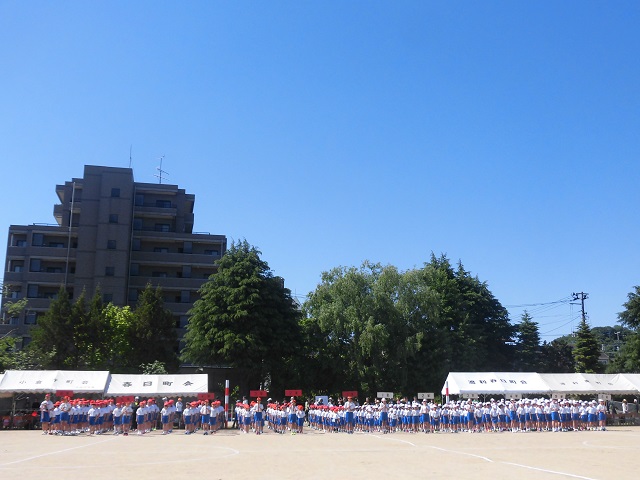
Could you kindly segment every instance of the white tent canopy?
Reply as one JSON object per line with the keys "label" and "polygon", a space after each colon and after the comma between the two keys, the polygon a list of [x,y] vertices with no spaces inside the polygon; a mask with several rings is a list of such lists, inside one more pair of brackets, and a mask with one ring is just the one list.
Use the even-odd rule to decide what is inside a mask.
{"label": "white tent canopy", "polygon": [[542,381],[537,373],[526,372],[450,372],[441,393],[447,395],[447,388],[450,395],[472,394],[486,394],[507,395],[510,393],[549,393],[549,388],[547,384]]}
{"label": "white tent canopy", "polygon": [[71,391],[79,393],[103,393],[105,389],[109,375],[109,371],[77,371],[43,370],[28,371],[8,370],[2,377],[0,384],[0,394],[27,393],[54,393],[58,391]]}
{"label": "white tent canopy", "polygon": [[600,393],[613,394],[640,394],[640,374],[586,374],[574,373],[552,374],[541,374],[530,372],[450,372],[442,389],[442,394],[447,395],[447,387],[449,395],[476,394],[500,394],[504,395],[515,394],[542,394],[549,395],[554,393],[567,394],[596,394]]}
{"label": "white tent canopy", "polygon": [[122,396],[139,395],[148,396],[175,395],[194,396],[200,393],[206,393],[208,390],[208,374],[158,375],[113,374],[112,374],[105,392],[105,396]]}

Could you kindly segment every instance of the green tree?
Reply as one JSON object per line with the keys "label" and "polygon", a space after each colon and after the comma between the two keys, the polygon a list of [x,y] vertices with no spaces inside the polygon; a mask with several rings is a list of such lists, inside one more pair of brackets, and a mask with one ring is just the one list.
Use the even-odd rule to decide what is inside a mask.
{"label": "green tree", "polygon": [[575,372],[575,363],[573,355],[573,347],[568,343],[567,339],[560,337],[548,343],[544,342],[541,347],[541,361],[538,372],[541,373],[571,373]]}
{"label": "green tree", "polygon": [[130,371],[136,371],[136,365],[132,361],[131,332],[135,322],[133,313],[129,306],[119,307],[110,303],[103,307],[102,313],[106,327],[104,333],[104,344],[101,348],[102,352],[101,367],[116,373],[126,373]]}
{"label": "green tree", "polygon": [[575,371],[578,373],[597,373],[602,369],[599,363],[600,350],[599,345],[595,337],[587,323],[585,318],[583,317],[576,332],[576,343],[573,351],[573,355],[575,363]]}
{"label": "green tree", "polygon": [[521,321],[516,327],[516,350],[515,367],[517,371],[534,372],[538,371],[541,363],[540,337],[537,323],[533,321],[532,318],[526,310],[522,315]]}
{"label": "green tree", "polygon": [[624,310],[618,314],[619,323],[633,330],[638,331],[640,330],[640,286],[634,286],[634,291],[629,293],[627,302],[623,303]]}
{"label": "green tree", "polygon": [[508,312],[493,295],[486,284],[466,271],[460,262],[455,270],[446,256],[442,255],[438,258],[433,253],[430,262],[425,265],[422,271],[426,285],[435,293],[435,311],[425,334],[428,351],[419,361],[422,365],[428,365],[432,370],[433,382],[430,388],[440,388],[449,371],[500,371],[512,366],[514,328],[509,321]]}
{"label": "green tree", "polygon": [[628,294],[628,300],[623,304],[624,310],[618,314],[618,321],[625,327],[631,329],[633,333],[625,335],[627,339],[621,346],[614,359],[610,368],[614,368],[618,371],[623,372],[636,372],[640,370],[640,286],[634,286],[633,291]]}
{"label": "green tree", "polygon": [[[243,378],[246,386],[252,388],[285,379],[288,366],[300,343],[299,313],[289,291],[280,277],[274,277],[266,262],[260,258],[260,252],[245,240],[233,243],[218,263],[218,271],[200,288],[200,299],[196,301],[190,312],[190,318],[185,336],[185,345],[181,357],[186,361],[198,364],[223,364],[235,367]],[[273,392],[278,388],[272,384]]]}
{"label": "green tree", "polygon": [[[21,299],[17,300],[10,299],[5,301],[3,308],[2,316],[2,320],[6,322],[6,318],[18,317],[22,312],[28,305],[28,300],[26,297]],[[11,297],[11,287],[8,285],[2,285],[2,298],[6,299]]]}
{"label": "green tree", "polygon": [[32,329],[32,341],[29,347],[44,354],[56,351],[51,360],[51,364],[46,366],[53,369],[61,369],[68,368],[72,358],[76,349],[73,338],[74,326],[72,322],[72,307],[67,290],[61,286],[55,299],[53,299],[46,313],[40,318],[37,326]]}
{"label": "green tree", "polygon": [[155,288],[148,283],[146,287],[140,295],[136,306],[130,331],[130,364],[137,366],[144,364],[152,363],[156,361],[164,363],[171,372],[177,370],[178,364],[178,359],[176,351],[177,339],[175,328],[175,321],[171,312],[165,308],[160,286]]}
{"label": "green tree", "polygon": [[507,312],[492,295],[485,283],[470,275],[460,263],[455,269],[444,255],[437,259],[433,254],[431,261],[422,268],[400,273],[393,267],[365,262],[359,269],[342,267],[323,273],[321,283],[304,304],[305,316],[304,325],[306,348],[305,366],[310,359],[313,379],[321,381],[315,385],[329,391],[353,388],[366,393],[389,389],[409,394],[440,388],[449,371],[503,369],[511,365],[513,328],[510,324]]}
{"label": "green tree", "polygon": [[139,367],[141,371],[141,373],[147,375],[166,374],[168,373],[165,365],[163,362],[155,361],[150,363],[145,364],[141,364]]}
{"label": "green tree", "polygon": [[374,392],[383,388],[401,390],[407,387],[409,360],[420,346],[420,336],[402,310],[397,307],[403,288],[403,277],[394,267],[364,262],[360,268],[337,268],[323,274],[322,282],[310,296],[304,307],[307,319],[303,324],[305,329],[305,338],[310,340],[306,350],[306,358],[313,358],[313,378],[306,378],[315,382],[315,386],[330,391],[351,388],[366,392]]}

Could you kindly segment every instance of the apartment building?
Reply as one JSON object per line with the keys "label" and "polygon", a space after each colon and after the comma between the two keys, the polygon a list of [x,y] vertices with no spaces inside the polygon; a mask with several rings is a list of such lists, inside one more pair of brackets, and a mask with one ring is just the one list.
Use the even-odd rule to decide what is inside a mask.
{"label": "apartment building", "polygon": [[[120,306],[136,304],[138,295],[148,283],[161,286],[166,307],[174,314],[180,339],[188,320],[187,313],[197,299],[200,286],[216,271],[215,261],[225,253],[227,244],[226,236],[193,232],[195,195],[187,193],[176,185],[134,182],[132,169],[86,165],[83,178],[75,178],[55,187],[60,204],[54,205],[53,214],[57,224],[10,225],[3,282],[9,293],[2,298],[2,321],[0,325],[0,335],[9,333],[22,338],[24,347],[30,340],[29,330],[47,310],[63,284],[75,300],[84,290],[90,298],[99,286],[104,301]],[[28,298],[28,305],[19,316],[9,318],[5,307],[7,302]]]}

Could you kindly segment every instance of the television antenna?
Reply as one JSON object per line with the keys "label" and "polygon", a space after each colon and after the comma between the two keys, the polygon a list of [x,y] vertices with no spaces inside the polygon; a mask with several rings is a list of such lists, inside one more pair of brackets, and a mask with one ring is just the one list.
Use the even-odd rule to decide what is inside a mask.
{"label": "television antenna", "polygon": [[169,175],[168,172],[164,171],[162,168],[162,164],[164,157],[164,155],[160,157],[160,163],[159,167],[156,167],[158,174],[155,174],[153,175],[159,179],[159,183],[162,184],[163,176],[163,174]]}

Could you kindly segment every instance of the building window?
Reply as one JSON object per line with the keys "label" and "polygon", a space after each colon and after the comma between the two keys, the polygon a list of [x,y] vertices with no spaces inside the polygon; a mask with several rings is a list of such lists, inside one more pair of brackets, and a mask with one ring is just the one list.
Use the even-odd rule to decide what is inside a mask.
{"label": "building window", "polygon": [[191,278],[191,266],[189,265],[183,265],[182,270],[182,277],[185,278]]}
{"label": "building window", "polygon": [[30,325],[36,325],[37,323],[37,316],[38,318],[37,312],[30,311],[26,313],[25,320],[25,324]]}
{"label": "building window", "polygon": [[30,298],[38,298],[39,294],[39,286],[36,284],[29,284],[27,288],[27,297]]}
{"label": "building window", "polygon": [[141,242],[139,238],[134,238],[132,242],[132,250],[135,251],[140,251],[141,249]]}
{"label": "building window", "polygon": [[40,272],[42,268],[41,261],[40,259],[31,259],[30,262],[30,272]]}
{"label": "building window", "polygon": [[168,277],[168,273],[166,272],[159,271],[156,271],[152,272],[152,277],[164,278]]}
{"label": "building window", "polygon": [[111,191],[111,197],[117,198],[115,197],[120,197],[120,188],[112,188]]}
{"label": "building window", "polygon": [[64,243],[58,242],[49,242],[49,247],[58,248],[64,248]]}
{"label": "building window", "polygon": [[118,219],[118,214],[110,214],[109,217],[109,223],[116,224],[118,223],[119,217]]}
{"label": "building window", "polygon": [[208,249],[203,252],[207,255],[218,256],[219,254],[219,250],[213,249]]}
{"label": "building window", "polygon": [[105,276],[114,276],[115,272],[115,267],[111,266],[107,266],[106,268],[105,266]]}
{"label": "building window", "polygon": [[142,219],[138,218],[135,218],[133,222],[133,229],[136,230],[142,230],[143,224]]}
{"label": "building window", "polygon": [[33,233],[32,240],[32,246],[43,246],[44,242],[44,235],[40,233]]}
{"label": "building window", "polygon": [[17,316],[12,316],[11,318],[10,316],[9,323],[11,325],[18,325],[19,323],[19,317]]}
{"label": "building window", "polygon": [[138,276],[139,274],[139,264],[135,263],[131,263],[130,266],[130,275],[133,276]]}
{"label": "building window", "polygon": [[183,245],[183,253],[187,254],[191,254],[192,252],[192,242],[186,241],[185,241]]}
{"label": "building window", "polygon": [[134,302],[138,300],[138,291],[135,289],[130,289],[129,292],[128,297],[129,301],[130,301]]}
{"label": "building window", "polygon": [[156,207],[163,208],[171,208],[172,206],[171,201],[169,200],[156,200]]}
{"label": "building window", "polygon": [[135,206],[144,206],[144,195],[142,194],[136,194],[135,197]]}
{"label": "building window", "polygon": [[188,290],[183,290],[181,291],[180,302],[183,303],[190,303],[191,299],[191,292]]}
{"label": "building window", "polygon": [[170,232],[170,225],[168,224],[155,224],[155,231],[160,232]]}
{"label": "building window", "polygon": [[107,249],[112,249],[112,250],[116,249],[116,240],[108,240],[107,243]]}
{"label": "building window", "polygon": [[10,293],[10,298],[13,299],[19,299],[21,294],[21,289],[20,287],[16,287],[13,291],[12,289]]}
{"label": "building window", "polygon": [[109,303],[113,302],[113,294],[111,293],[104,293],[103,296],[103,303]]}
{"label": "building window", "polygon": [[165,247],[154,247],[154,253],[169,253],[169,249]]}
{"label": "building window", "polygon": [[179,318],[179,327],[177,328],[186,328],[189,320],[189,317],[186,315],[181,315]]}

